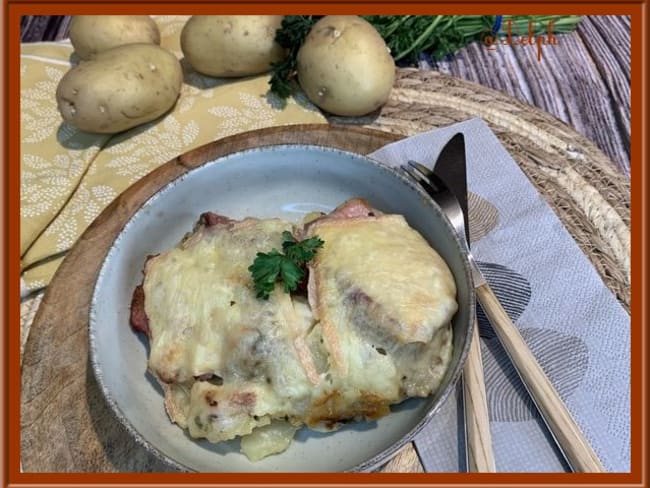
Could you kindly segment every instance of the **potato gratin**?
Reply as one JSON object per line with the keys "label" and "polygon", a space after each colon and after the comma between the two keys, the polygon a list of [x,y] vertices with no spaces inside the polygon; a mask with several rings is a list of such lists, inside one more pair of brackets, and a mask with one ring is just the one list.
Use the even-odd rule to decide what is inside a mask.
{"label": "potato gratin", "polygon": [[[402,216],[382,214],[358,198],[344,203],[333,212],[300,226],[277,219],[247,219],[236,221],[211,213],[203,214],[194,230],[176,247],[146,260],[143,283],[135,289],[131,310],[131,327],[147,335],[151,344],[148,366],[165,390],[165,406],[171,420],[195,437],[217,442],[241,437],[241,450],[253,461],[287,449],[297,429],[303,426],[318,430],[332,430],[351,420],[374,420],[389,413],[389,406],[410,397],[425,397],[436,391],[450,362],[452,349],[451,319],[457,309],[455,282],[448,266],[419,233],[410,228]],[[308,265],[308,284],[299,291],[290,295],[278,284],[267,299],[257,298],[249,268],[258,253],[282,248],[282,234],[287,230],[300,239],[316,235],[325,242]]]}

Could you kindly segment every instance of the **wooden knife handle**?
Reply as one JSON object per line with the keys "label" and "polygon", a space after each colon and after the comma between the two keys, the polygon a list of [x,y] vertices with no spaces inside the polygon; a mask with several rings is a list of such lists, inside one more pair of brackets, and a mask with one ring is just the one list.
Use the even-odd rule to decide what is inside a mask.
{"label": "wooden knife handle", "polygon": [[475,325],[470,347],[463,372],[464,406],[467,452],[468,472],[496,472],[496,470],[491,438],[483,368],[478,331],[479,326]]}
{"label": "wooden knife handle", "polygon": [[605,470],[599,459],[586,439],[554,387],[523,339],[487,283],[477,287],[477,296],[482,307],[501,343],[505,349],[528,391],[570,465],[575,472],[604,472]]}

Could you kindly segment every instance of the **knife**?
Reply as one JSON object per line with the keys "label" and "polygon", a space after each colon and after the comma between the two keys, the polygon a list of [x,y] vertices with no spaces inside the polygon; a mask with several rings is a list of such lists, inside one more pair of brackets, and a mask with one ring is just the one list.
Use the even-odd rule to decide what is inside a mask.
{"label": "knife", "polygon": [[[501,305],[475,262],[468,245],[467,250],[477,297],[494,331],[527,390],[564,457],[575,472],[604,472],[605,470],[598,457],[583,434],[556,390],[522,337]],[[448,208],[447,216],[457,230],[462,224],[459,213],[467,223],[467,193],[465,172],[457,168],[465,163],[464,140],[462,134],[456,134],[443,149],[435,166],[435,172],[417,163],[410,161],[408,163],[420,173],[415,175],[411,168],[405,171],[417,181],[443,209]],[[468,226],[464,225],[464,237],[459,231],[459,238],[469,238]],[[446,163],[439,167],[440,160]],[[465,200],[465,209],[460,203]]]}
{"label": "knife", "polygon": [[[470,347],[464,368],[462,380],[466,447],[466,464],[468,472],[496,472],[495,460],[492,447],[483,367],[478,330],[478,324],[473,316],[474,324]],[[434,173],[448,185],[449,189],[457,199],[462,211],[466,241],[469,248],[470,242],[467,196],[465,149],[464,138],[462,134],[457,134],[447,142],[441,151],[434,165]]]}

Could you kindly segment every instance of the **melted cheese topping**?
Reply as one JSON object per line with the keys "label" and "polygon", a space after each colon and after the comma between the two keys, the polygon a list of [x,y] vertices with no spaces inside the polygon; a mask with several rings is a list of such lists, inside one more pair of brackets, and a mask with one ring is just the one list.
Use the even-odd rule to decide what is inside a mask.
{"label": "melted cheese topping", "polygon": [[[277,219],[269,220],[248,219],[233,225],[202,228],[179,246],[149,260],[146,265],[144,285],[146,314],[149,318],[151,333],[151,353],[148,367],[166,383],[182,383],[204,374],[215,374],[219,376],[245,377],[251,373],[249,362],[270,352],[285,335],[298,333],[300,327],[309,327],[309,323],[301,325],[296,317],[290,297],[278,291],[268,300],[257,299],[253,290],[248,267],[258,252],[281,248],[282,232],[290,229],[290,225]],[[299,373],[293,373],[286,379],[299,386],[303,382]],[[266,374],[280,374],[266,371],[260,372]]]}
{"label": "melted cheese topping", "polygon": [[403,217],[396,215],[322,219],[308,227],[308,235],[318,235],[325,243],[310,265],[309,298],[325,351],[316,362],[321,363],[327,356],[327,385],[315,397],[307,424],[314,428],[324,425],[330,427],[345,418],[378,418],[389,412],[389,405],[412,396],[427,396],[437,389],[451,360],[452,340],[450,321],[457,309],[455,285],[452,274],[442,259],[417,232],[409,227]]}
{"label": "melted cheese topping", "polygon": [[325,219],[310,226],[310,234],[319,236],[325,243],[312,264],[310,298],[317,320],[323,322],[324,335],[338,367],[344,372],[357,360],[356,348],[346,351],[340,337],[356,331],[377,341],[393,344],[405,344],[413,342],[429,343],[438,329],[448,324],[457,309],[455,283],[450,270],[442,259],[415,230],[409,227],[401,215],[383,215],[376,217],[361,217],[345,219]]}
{"label": "melted cheese topping", "polygon": [[177,247],[147,261],[144,280],[145,308],[151,332],[150,370],[164,383],[166,407],[171,419],[187,430],[191,436],[217,442],[243,435],[242,450],[253,460],[285,449],[298,426],[331,429],[350,419],[376,419],[388,413],[390,405],[411,396],[427,396],[438,387],[451,358],[451,318],[457,309],[453,276],[441,258],[401,216],[385,215],[374,217],[323,219],[313,223],[308,231],[326,241],[310,266],[309,301],[284,293],[279,285],[267,301],[256,298],[248,268],[258,253],[281,248],[282,233],[292,225],[277,219],[263,220],[251,219],[208,227],[200,226]]}
{"label": "melted cheese topping", "polygon": [[[190,435],[219,441],[250,433],[254,427],[269,424],[271,417],[302,416],[318,375],[304,340],[313,322],[308,306],[294,301],[278,287],[268,300],[256,299],[248,269],[257,253],[281,247],[281,233],[291,226],[279,220],[262,220],[248,219],[235,224],[201,228],[179,246],[147,261],[144,281],[145,307],[151,330],[151,350],[148,367],[164,382],[179,386],[168,388],[167,409],[171,416],[189,429]],[[193,381],[198,377],[213,377],[219,381]]]}

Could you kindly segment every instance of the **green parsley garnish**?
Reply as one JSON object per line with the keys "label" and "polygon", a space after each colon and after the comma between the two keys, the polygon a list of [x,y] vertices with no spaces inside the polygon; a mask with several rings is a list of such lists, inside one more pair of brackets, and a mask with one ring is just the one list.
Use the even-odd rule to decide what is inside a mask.
{"label": "green parsley garnish", "polygon": [[283,100],[289,97],[293,93],[294,89],[292,82],[296,75],[297,63],[297,54],[311,28],[318,19],[318,17],[306,16],[285,16],[282,21],[281,28],[276,31],[275,40],[279,45],[287,50],[287,56],[283,59],[277,62],[271,64],[272,70],[272,76],[269,82],[271,88],[271,92],[276,94]]}
{"label": "green parsley garnish", "polygon": [[253,263],[248,269],[251,273],[258,298],[267,299],[275,287],[275,283],[279,281],[283,282],[285,292],[289,293],[298,289],[306,274],[306,263],[315,256],[319,248],[323,246],[324,242],[316,236],[297,242],[289,231],[284,231],[282,235],[283,239],[282,248],[284,253],[280,253],[276,248],[267,253],[258,252]]}

